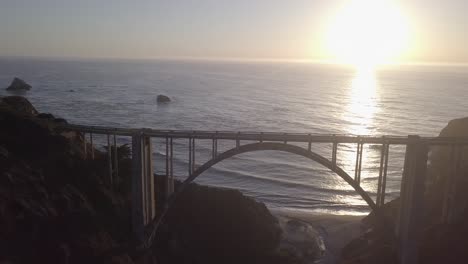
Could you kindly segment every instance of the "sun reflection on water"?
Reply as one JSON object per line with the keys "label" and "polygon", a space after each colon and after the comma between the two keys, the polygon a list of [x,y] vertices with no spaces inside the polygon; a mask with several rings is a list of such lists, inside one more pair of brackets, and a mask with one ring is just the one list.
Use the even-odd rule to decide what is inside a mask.
{"label": "sun reflection on water", "polygon": [[375,114],[378,110],[376,105],[377,87],[377,83],[375,75],[375,70],[372,68],[366,67],[357,69],[354,77],[348,90],[349,96],[348,94],[349,101],[343,116],[348,125],[346,129],[347,133],[358,135],[368,135],[373,133],[373,119]]}
{"label": "sun reflection on water", "polygon": [[[345,106],[342,119],[345,121],[344,130],[346,134],[359,135],[371,135],[375,134],[374,121],[375,114],[379,111],[377,101],[379,93],[378,88],[378,84],[376,78],[375,69],[371,67],[362,67],[357,69],[355,74],[349,85],[347,98],[349,98]],[[357,144],[346,144],[339,147],[338,161],[339,166],[347,172],[351,177],[355,177],[355,169],[357,150]],[[373,170],[368,170],[369,165],[373,164],[377,157],[375,151],[371,151],[366,144],[363,149],[361,177],[361,186],[364,190],[373,192],[374,186],[373,181],[366,181],[365,179],[373,176]],[[337,197],[340,203],[359,205],[365,205],[365,201],[357,195],[348,195]],[[352,190],[353,188],[343,181],[337,189]]]}

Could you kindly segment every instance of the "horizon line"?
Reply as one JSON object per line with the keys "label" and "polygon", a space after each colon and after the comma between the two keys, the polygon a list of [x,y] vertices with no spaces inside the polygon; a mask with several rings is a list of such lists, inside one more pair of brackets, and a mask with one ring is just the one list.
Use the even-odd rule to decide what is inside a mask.
{"label": "horizon line", "polygon": [[[215,62],[252,63],[289,63],[312,64],[325,64],[330,65],[353,66],[353,64],[341,62],[329,59],[309,59],[287,58],[259,58],[237,57],[204,57],[192,56],[142,57],[109,57],[71,56],[57,56],[23,55],[0,55],[0,59],[25,59],[69,61],[147,61],[192,61]],[[377,65],[377,67],[394,66],[400,65],[403,66],[419,65],[436,66],[468,66],[468,62],[431,61],[407,61],[403,62],[393,62]]]}

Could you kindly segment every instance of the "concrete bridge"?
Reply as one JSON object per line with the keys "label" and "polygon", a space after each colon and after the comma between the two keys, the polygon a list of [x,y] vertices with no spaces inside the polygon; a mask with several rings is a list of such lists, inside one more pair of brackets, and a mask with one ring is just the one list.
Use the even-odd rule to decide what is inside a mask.
{"label": "concrete bridge", "polygon": [[[420,237],[420,223],[424,208],[423,203],[429,148],[433,146],[445,146],[459,150],[468,144],[468,139],[412,136],[403,137],[397,136],[384,136],[380,137],[366,136],[331,135],[294,133],[207,131],[190,131],[143,129],[133,129],[72,125],[67,125],[62,129],[81,132],[88,143],[83,145],[87,158],[94,158],[93,147],[93,134],[107,135],[108,149],[117,149],[116,137],[130,137],[132,144],[132,195],[133,228],[136,236],[147,246],[152,243],[160,219],[156,219],[156,197],[155,178],[153,172],[152,147],[151,138],[159,138],[165,141],[165,182],[166,210],[177,193],[182,192],[187,185],[209,168],[222,161],[243,153],[268,150],[286,152],[307,158],[325,167],[347,182],[362,198],[377,215],[385,202],[388,163],[390,146],[395,145],[406,146],[406,151],[400,191],[401,205],[399,220],[394,229],[395,236],[398,242],[401,263],[415,263],[418,257],[417,250]],[[361,186],[362,157],[364,145],[380,145],[380,161],[378,177],[377,193],[375,201]],[[187,152],[188,158],[187,177],[179,191],[174,192],[173,155],[174,140],[186,140],[188,147]],[[344,170],[337,165],[338,148],[340,144],[353,144],[356,148],[355,168],[352,174]],[[197,149],[196,141],[211,140],[211,158],[198,166],[196,165]],[[118,158],[108,150],[109,170],[109,183],[118,173]],[[317,143],[330,144],[332,152],[327,157],[317,154],[313,147]],[[232,147],[222,152],[217,151],[219,141],[231,142]],[[450,217],[451,200],[448,192],[444,210],[446,218]],[[455,167],[450,175],[457,175]],[[454,151],[459,160],[460,151]],[[89,151],[87,145],[92,145]]]}

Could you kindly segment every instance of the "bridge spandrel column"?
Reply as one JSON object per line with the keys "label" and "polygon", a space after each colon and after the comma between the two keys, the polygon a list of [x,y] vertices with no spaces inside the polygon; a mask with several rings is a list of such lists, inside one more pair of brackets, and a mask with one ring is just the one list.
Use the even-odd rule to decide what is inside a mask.
{"label": "bridge spandrel column", "polygon": [[155,216],[155,194],[154,179],[153,175],[151,139],[139,133],[132,136],[132,221],[133,231],[136,237],[141,241],[143,240],[145,227],[148,223],[150,223]]}
{"label": "bridge spandrel column", "polygon": [[144,211],[143,187],[143,179],[141,176],[143,172],[142,147],[142,138],[141,134],[137,134],[132,136],[132,228],[135,235],[140,241],[144,239],[144,216],[143,209]]}
{"label": "bridge spandrel column", "polygon": [[400,195],[401,203],[399,219],[396,232],[399,244],[399,253],[400,263],[405,264],[418,263],[418,254],[419,246],[423,224],[422,222],[424,213],[424,196],[428,154],[428,148],[426,143],[421,140],[418,136],[409,136],[410,141],[407,146],[404,169],[401,185],[401,191]]}
{"label": "bridge spandrel column", "polygon": [[141,176],[146,179],[146,188],[147,212],[145,224],[146,225],[151,222],[154,218],[156,214],[156,198],[155,180],[153,172],[154,172],[153,168],[152,157],[152,143],[150,137],[145,136],[143,139],[143,144],[144,152],[143,150],[144,160],[143,164],[145,167],[145,174]]}

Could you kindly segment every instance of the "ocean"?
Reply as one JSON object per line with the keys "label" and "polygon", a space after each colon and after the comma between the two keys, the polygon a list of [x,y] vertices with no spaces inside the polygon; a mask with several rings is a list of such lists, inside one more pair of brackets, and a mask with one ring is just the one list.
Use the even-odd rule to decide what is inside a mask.
{"label": "ocean", "polygon": [[[468,116],[468,67],[461,65],[405,65],[380,67],[376,69],[357,69],[339,65],[290,62],[264,62],[173,60],[75,60],[4,58],[0,60],[0,96],[12,95],[5,89],[15,76],[22,78],[34,87],[24,94],[40,112],[48,112],[76,124],[140,128],[229,131],[286,132],[367,135],[406,135],[436,136],[451,119]],[[217,164],[195,180],[201,184],[234,188],[265,203],[272,209],[339,214],[366,214],[370,209],[357,193],[338,176],[310,160],[290,154],[270,151],[243,154]],[[375,198],[380,152],[378,147],[364,146],[362,187]],[[387,190],[387,201],[398,197],[404,156],[404,147],[395,146],[390,148]],[[188,142],[175,140],[174,172],[180,180],[187,176]],[[356,146],[340,145],[338,151],[338,165],[353,176]],[[154,140],[153,161],[157,174],[165,171],[163,163],[165,152],[162,141]],[[199,141],[197,145],[197,164],[200,165],[210,157],[211,146],[209,141]],[[312,149],[328,158],[331,154],[331,145],[315,144]],[[157,104],[156,97],[160,94],[168,95],[173,101],[168,104]],[[220,141],[218,148],[221,152],[234,146],[236,142]],[[128,143],[128,138],[119,138],[119,143]]]}

